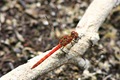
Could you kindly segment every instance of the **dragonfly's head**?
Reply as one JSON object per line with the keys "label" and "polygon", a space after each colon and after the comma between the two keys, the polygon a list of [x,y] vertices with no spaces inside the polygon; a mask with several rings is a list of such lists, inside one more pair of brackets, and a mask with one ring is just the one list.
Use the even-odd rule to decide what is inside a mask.
{"label": "dragonfly's head", "polygon": [[79,38],[78,37],[78,33],[74,31],[71,32],[71,37],[75,39]]}

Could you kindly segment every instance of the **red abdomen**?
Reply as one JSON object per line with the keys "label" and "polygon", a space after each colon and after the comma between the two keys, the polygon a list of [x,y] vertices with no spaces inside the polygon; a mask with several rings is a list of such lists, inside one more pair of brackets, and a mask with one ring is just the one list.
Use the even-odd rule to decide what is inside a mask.
{"label": "red abdomen", "polygon": [[61,45],[59,43],[57,46],[46,55],[42,58],[35,64],[33,65],[31,69],[35,68],[36,67],[40,64],[51,55],[60,48],[61,48]]}

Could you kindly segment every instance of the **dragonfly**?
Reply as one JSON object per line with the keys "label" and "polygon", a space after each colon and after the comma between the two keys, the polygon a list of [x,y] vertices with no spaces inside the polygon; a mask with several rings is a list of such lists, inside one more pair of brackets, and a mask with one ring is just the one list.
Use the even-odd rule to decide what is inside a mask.
{"label": "dragonfly", "polygon": [[72,31],[70,35],[65,35],[59,40],[59,44],[56,46],[54,47],[56,48],[54,48],[47,54],[36,63],[33,65],[31,69],[32,69],[38,66],[39,65],[50,56],[55,52],[62,47],[64,47],[68,44],[73,40],[76,40],[78,37],[78,33],[76,31]]}

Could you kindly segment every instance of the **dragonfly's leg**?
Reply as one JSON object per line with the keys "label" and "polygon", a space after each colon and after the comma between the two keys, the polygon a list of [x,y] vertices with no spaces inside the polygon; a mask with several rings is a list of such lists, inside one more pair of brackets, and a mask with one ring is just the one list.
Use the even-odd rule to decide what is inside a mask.
{"label": "dragonfly's leg", "polygon": [[73,40],[76,44],[80,38],[81,40],[81,37],[79,37]]}
{"label": "dragonfly's leg", "polygon": [[61,50],[63,53],[68,54],[62,49],[65,47],[62,47]]}
{"label": "dragonfly's leg", "polygon": [[76,44],[78,42],[76,40],[73,40],[74,42],[71,42],[72,47],[73,46],[75,42]]}
{"label": "dragonfly's leg", "polygon": [[75,39],[75,41],[74,39],[72,43],[71,41],[71,45],[73,46],[75,42],[76,44],[78,41],[78,39]]}
{"label": "dragonfly's leg", "polygon": [[77,43],[77,40],[72,40],[76,43]]}
{"label": "dragonfly's leg", "polygon": [[58,54],[58,58],[60,58],[66,55],[68,53],[63,50],[64,47],[63,47],[61,48],[60,49],[62,53],[63,54]]}
{"label": "dragonfly's leg", "polygon": [[72,41],[71,43],[72,47],[74,44]]}

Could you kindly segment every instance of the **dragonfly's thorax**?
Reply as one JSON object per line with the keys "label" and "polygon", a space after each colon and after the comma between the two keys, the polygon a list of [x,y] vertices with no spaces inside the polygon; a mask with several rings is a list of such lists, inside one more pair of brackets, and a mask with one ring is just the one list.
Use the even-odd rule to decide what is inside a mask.
{"label": "dragonfly's thorax", "polygon": [[66,35],[64,36],[60,39],[59,44],[62,44],[60,45],[65,46],[72,41],[73,38],[70,36]]}

